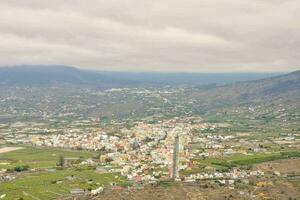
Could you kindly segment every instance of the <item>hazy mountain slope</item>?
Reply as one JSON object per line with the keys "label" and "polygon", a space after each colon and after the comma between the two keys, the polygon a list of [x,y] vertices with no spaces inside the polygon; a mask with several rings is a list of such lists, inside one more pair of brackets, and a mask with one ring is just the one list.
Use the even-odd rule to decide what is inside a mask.
{"label": "hazy mountain slope", "polygon": [[83,70],[68,66],[46,65],[42,66],[32,65],[34,66],[28,65],[24,66],[0,67],[0,85],[4,85],[8,86],[15,85],[19,86],[26,85],[33,85],[38,86],[42,85],[57,84],[86,85],[97,87],[101,86],[112,87],[132,87],[155,86],[164,86],[169,85],[173,86],[180,85],[184,85],[195,86],[213,84],[221,85],[241,81],[255,80],[267,77],[278,75],[278,73],[218,73],[214,74],[210,73],[161,73],[145,72],[141,73],[135,72],[115,72],[93,71]]}
{"label": "hazy mountain slope", "polygon": [[[39,119],[43,116],[65,116],[69,118],[105,117],[113,119],[133,119],[154,116],[170,117],[194,114],[213,114],[223,112],[224,109],[234,112],[243,106],[242,110],[248,110],[249,107],[257,107],[256,112],[260,109],[272,114],[275,108],[281,109],[282,105],[292,113],[299,112],[300,108],[300,71],[271,78],[267,78],[255,81],[242,82],[221,86],[210,85],[200,86],[191,84],[185,87],[177,87],[180,81],[173,85],[175,87],[168,87],[164,84],[153,87],[144,87],[150,84],[146,81],[142,82],[135,80],[121,80],[122,77],[117,77],[90,71],[79,70],[74,68],[60,66],[56,67],[45,66],[41,68],[27,66],[7,69],[5,68],[0,68],[0,117],[10,120],[14,116],[18,116],[21,120],[25,120],[35,118]],[[103,89],[111,87],[127,87],[129,86],[133,87],[125,90],[109,90],[104,92]],[[241,111],[239,116],[244,116]],[[27,87],[19,87],[24,85]]]}
{"label": "hazy mountain slope", "polygon": [[247,81],[256,80],[269,77],[277,76],[282,73],[201,73],[167,72],[160,72],[162,73],[156,72],[110,72],[100,71],[101,74],[120,79],[124,79],[146,84],[151,85],[190,85],[195,86],[213,84],[221,85],[233,83],[241,81]]}
{"label": "hazy mountain slope", "polygon": [[0,85],[9,86],[15,85],[20,86],[40,86],[57,84],[80,85],[100,86],[113,87],[120,86],[126,84],[130,83],[122,80],[117,80],[111,77],[88,71],[78,69],[73,67],[67,66],[48,65],[42,66],[33,66],[25,65],[27,66],[1,67],[0,68]]}
{"label": "hazy mountain slope", "polygon": [[300,91],[300,71],[299,71],[288,74],[260,80],[248,82],[237,83],[233,85],[224,87],[221,87],[217,90],[222,91],[229,96],[237,97],[237,100],[244,101],[266,98],[284,97],[288,93],[294,93],[292,92],[299,93]]}
{"label": "hazy mountain slope", "polygon": [[243,104],[255,103],[270,104],[276,104],[289,102],[287,103],[292,104],[299,104],[300,100],[300,70],[292,73],[278,76],[270,78],[263,79],[255,81],[241,82],[229,85],[205,89],[200,88],[197,92],[193,92],[189,98],[194,98],[197,100],[197,104],[209,108],[218,108],[228,106],[237,106]]}

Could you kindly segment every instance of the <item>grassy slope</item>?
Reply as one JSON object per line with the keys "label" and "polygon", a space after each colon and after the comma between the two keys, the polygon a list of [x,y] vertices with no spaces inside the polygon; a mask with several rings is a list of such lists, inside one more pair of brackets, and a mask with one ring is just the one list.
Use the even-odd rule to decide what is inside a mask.
{"label": "grassy slope", "polygon": [[[35,199],[34,197],[42,199],[52,199],[71,194],[70,193],[70,189],[75,188],[89,189],[93,189],[97,188],[102,185],[107,185],[111,182],[121,182],[125,180],[118,178],[114,177],[119,174],[98,174],[91,170],[86,169],[81,171],[71,170],[60,170],[52,172],[34,174],[11,181],[0,184],[0,195],[6,194],[7,199],[14,199],[22,197],[25,199]],[[32,195],[35,197],[30,196]]]}
{"label": "grassy slope", "polygon": [[183,171],[180,173],[185,174],[193,174],[202,172],[206,171],[205,167],[213,167],[214,169],[223,170],[227,170],[233,167],[243,166],[246,165],[250,165],[276,160],[293,158],[298,157],[300,157],[300,153],[295,151],[287,151],[289,152],[284,152],[264,153],[260,153],[248,155],[239,155],[239,154],[228,157],[209,158],[204,160],[200,159],[194,161],[198,164],[190,171]]}
{"label": "grassy slope", "polygon": [[[21,197],[25,199],[52,199],[71,194],[70,193],[70,189],[74,188],[91,189],[95,189],[102,185],[106,185],[112,182],[123,184],[126,184],[125,180],[121,176],[119,179],[119,174],[114,173],[104,174],[97,174],[92,169],[86,168],[77,169],[73,168],[71,169],[58,170],[51,172],[28,172],[22,176],[20,173],[16,180],[5,182],[0,184],[0,195],[7,194],[6,199],[17,199]],[[17,165],[28,165],[32,168],[50,168],[55,167],[60,155],[62,155],[66,158],[71,157],[76,157],[91,158],[94,153],[87,152],[71,151],[59,149],[37,148],[28,146],[24,146],[24,149],[22,149],[6,153],[0,154],[0,163],[8,162],[8,165],[1,165],[0,168],[12,168]]]}
{"label": "grassy slope", "polygon": [[24,146],[24,148],[19,150],[0,154],[0,163],[3,162],[11,163],[8,165],[3,165],[0,167],[9,168],[7,167],[12,167],[18,165],[28,165],[32,168],[41,168],[54,167],[56,164],[58,160],[60,155],[64,156],[66,158],[72,157],[76,157],[91,158],[94,154],[89,152],[71,151],[59,149],[41,148],[37,148],[29,146]]}

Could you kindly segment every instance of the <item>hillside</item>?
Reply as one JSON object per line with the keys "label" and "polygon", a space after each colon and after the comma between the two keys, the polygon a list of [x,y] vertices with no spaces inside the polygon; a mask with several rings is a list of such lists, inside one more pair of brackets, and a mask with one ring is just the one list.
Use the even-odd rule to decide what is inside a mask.
{"label": "hillside", "polygon": [[[291,115],[300,109],[300,71],[292,73],[253,81],[236,82],[220,86],[208,81],[206,85],[196,85],[204,80],[203,75],[198,74],[200,80],[184,86],[180,86],[183,82],[174,78],[167,81],[174,80],[172,87],[165,87],[169,84],[157,84],[146,80],[142,81],[138,80],[145,75],[127,80],[131,77],[122,77],[107,73],[87,71],[74,68],[61,66],[55,67],[46,66],[42,68],[25,66],[27,67],[0,68],[0,116],[4,120],[14,120],[14,116],[18,116],[23,120],[35,118],[39,119],[41,115],[56,116],[64,116],[75,119],[83,117],[102,117],[102,119],[140,119],[145,117],[160,116],[167,118],[177,116],[197,114],[214,114],[224,111],[229,112],[239,110],[239,117],[248,112],[249,107],[256,107],[255,114],[262,116],[269,115],[282,109],[287,109]],[[121,87],[129,87],[125,90],[105,90],[111,88],[119,88]],[[219,83],[230,75],[223,75],[218,77],[223,77]],[[165,74],[159,76],[166,76],[171,77],[172,75]]]}
{"label": "hillside", "polygon": [[270,109],[274,110],[280,105],[285,105],[286,108],[292,111],[300,107],[300,71],[296,71],[285,75],[276,76],[271,78],[267,78],[254,81],[240,82],[223,86],[211,88],[200,88],[196,91],[189,94],[186,98],[195,100],[195,109],[207,111],[233,107],[237,107],[245,105],[259,105],[265,108],[269,107]]}
{"label": "hillside", "polygon": [[113,87],[120,86],[124,84],[130,84],[128,82],[110,77],[96,73],[84,70],[81,70],[74,67],[67,66],[49,65],[40,66],[32,65],[34,66],[26,65],[27,66],[0,67],[0,85],[5,86],[38,86],[67,84],[68,85],[79,85],[94,86]]}
{"label": "hillside", "polygon": [[292,73],[284,75],[274,77],[250,82],[238,83],[232,86],[224,87],[226,88],[220,88],[229,91],[227,92],[233,91],[238,96],[240,100],[247,100],[251,99],[254,100],[255,98],[276,97],[280,96],[284,97],[285,94],[290,93],[297,92],[295,93],[300,92],[300,71],[297,71]]}
{"label": "hillside", "polygon": [[96,71],[84,70],[69,66],[53,65],[25,65],[23,66],[0,67],[0,86],[21,86],[25,85],[26,86],[57,85],[62,84],[99,87],[132,87],[155,86],[167,86],[165,85],[176,86],[181,85],[194,86],[214,84],[221,85],[233,83],[241,81],[246,81],[255,80],[268,77],[272,77],[279,74],[277,73],[170,73],[148,72],[116,72]]}

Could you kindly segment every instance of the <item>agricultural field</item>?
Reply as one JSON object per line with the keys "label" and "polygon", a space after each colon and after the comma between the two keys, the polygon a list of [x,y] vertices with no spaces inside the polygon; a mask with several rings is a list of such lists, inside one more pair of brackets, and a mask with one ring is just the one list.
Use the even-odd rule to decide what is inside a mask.
{"label": "agricultural field", "polygon": [[15,150],[12,148],[6,148],[11,150],[0,154],[0,168],[5,169],[14,169],[26,166],[26,170],[9,174],[10,177],[14,177],[11,181],[7,181],[0,183],[0,196],[5,194],[5,199],[56,199],[56,198],[70,195],[71,190],[79,188],[86,190],[90,190],[95,189],[101,186],[105,186],[111,183],[126,185],[127,183],[123,177],[118,173],[101,173],[103,174],[96,173],[92,167],[87,167],[78,165],[77,167],[67,167],[61,168],[56,166],[61,156],[62,156],[66,159],[78,158],[82,160],[91,158],[96,154],[88,152],[45,148],[39,148],[28,146],[17,146]]}
{"label": "agricultural field", "polygon": [[103,174],[96,174],[93,170],[89,169],[78,170],[70,169],[65,170],[57,170],[52,172],[48,172],[34,173],[17,179],[13,181],[2,183],[0,185],[0,196],[5,194],[7,199],[54,199],[59,197],[66,196],[70,195],[70,190],[78,188],[88,190],[95,189],[101,186],[105,186],[112,182],[119,183],[125,182],[123,178],[119,176],[120,175],[115,173]]}
{"label": "agricultural field", "polygon": [[26,165],[30,167],[31,168],[48,168],[55,167],[58,160],[61,155],[65,158],[81,158],[85,159],[90,158],[94,156],[94,153],[88,152],[77,151],[73,151],[51,148],[40,148],[29,146],[17,146],[21,148],[14,151],[13,151],[2,153],[0,153],[0,168],[9,168],[22,165]]}
{"label": "agricultural field", "polygon": [[180,172],[185,175],[187,174],[191,174],[208,171],[212,170],[223,171],[227,171],[235,167],[242,167],[251,169],[254,164],[264,163],[277,160],[282,160],[294,158],[299,158],[300,156],[300,152],[294,151],[288,151],[284,152],[262,153],[251,154],[249,155],[243,155],[239,154],[231,156],[225,157],[221,157],[202,159],[198,159],[194,160],[195,165],[192,169]]}

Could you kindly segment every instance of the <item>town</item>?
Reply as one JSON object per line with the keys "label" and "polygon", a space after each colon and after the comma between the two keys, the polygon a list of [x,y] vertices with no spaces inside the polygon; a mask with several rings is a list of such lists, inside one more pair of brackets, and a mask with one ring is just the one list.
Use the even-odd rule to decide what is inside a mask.
{"label": "town", "polygon": [[[66,169],[81,166],[91,166],[96,174],[117,174],[133,186],[157,185],[165,181],[169,182],[173,180],[187,184],[205,183],[209,182],[232,190],[241,185],[248,185],[253,179],[257,179],[256,184],[262,186],[272,183],[264,181],[268,177],[284,177],[293,176],[289,174],[284,174],[276,170],[272,171],[252,166],[263,161],[299,157],[300,134],[287,134],[280,137],[256,138],[251,138],[249,133],[231,132],[223,131],[233,128],[230,123],[208,123],[198,116],[178,117],[153,123],[148,123],[141,121],[130,127],[120,127],[118,132],[106,132],[105,128],[97,127],[76,127],[65,129],[63,133],[57,134],[57,130],[51,129],[43,129],[48,134],[24,134],[17,130],[17,135],[2,133],[2,143],[21,146],[23,148],[29,145],[35,148],[49,149],[63,149],[70,151],[95,152],[93,157],[82,158],[77,156],[65,157],[62,166]],[[83,190],[70,189],[69,193],[78,195],[97,194],[103,192],[103,185],[87,193]],[[1,181],[14,179],[9,168],[3,167],[1,174]],[[250,192],[240,191],[241,194],[251,196]],[[176,154],[176,137],[178,137],[178,149]],[[29,170],[43,170],[37,168],[33,168]],[[36,129],[31,128],[31,132]],[[49,170],[54,168],[49,166]],[[6,165],[2,162],[2,166]]]}

